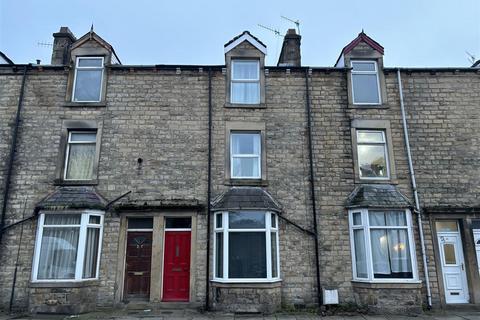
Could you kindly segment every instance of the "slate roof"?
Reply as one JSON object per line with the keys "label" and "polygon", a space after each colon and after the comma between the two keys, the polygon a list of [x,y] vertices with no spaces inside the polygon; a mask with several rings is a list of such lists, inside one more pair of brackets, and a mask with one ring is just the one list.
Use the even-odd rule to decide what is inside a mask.
{"label": "slate roof", "polygon": [[47,210],[83,209],[105,209],[107,202],[93,187],[84,187],[86,186],[76,187],[60,187],[48,195],[36,205],[36,209],[40,210],[44,209]]}
{"label": "slate roof", "polygon": [[410,200],[398,190],[395,185],[381,184],[366,184],[357,186],[349,196],[346,202],[346,208],[356,208],[360,207],[365,208],[373,207],[380,208],[408,208],[413,206]]}
{"label": "slate roof", "polygon": [[2,52],[0,50],[0,57],[4,59],[8,64],[14,64],[12,60],[8,58],[8,56]]}
{"label": "slate roof", "polygon": [[335,64],[336,66],[342,55],[343,55],[348,53],[356,47],[360,42],[364,42],[369,45],[369,46],[383,55],[384,53],[384,48],[377,42],[371,38],[362,30],[354,40],[353,40],[347,45],[343,48]]}
{"label": "slate roof", "polygon": [[280,213],[281,211],[281,207],[278,202],[274,200],[272,196],[265,190],[259,187],[233,187],[221,194],[214,199],[211,204],[212,205],[211,210],[214,211],[241,210],[259,210],[272,211]]}
{"label": "slate roof", "polygon": [[240,34],[235,37],[225,44],[224,47],[226,47],[241,37],[245,34],[247,34],[257,41],[259,43],[266,48],[266,45],[262,42],[256,37],[252,35],[248,30],[244,31]]}

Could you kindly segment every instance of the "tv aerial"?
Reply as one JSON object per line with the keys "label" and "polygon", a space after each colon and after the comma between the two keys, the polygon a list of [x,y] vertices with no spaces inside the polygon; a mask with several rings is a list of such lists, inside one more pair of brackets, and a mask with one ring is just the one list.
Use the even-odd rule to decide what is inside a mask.
{"label": "tv aerial", "polygon": [[297,20],[292,19],[282,15],[281,18],[282,18],[295,24],[297,31],[298,35],[300,35],[300,20],[297,19]]}
{"label": "tv aerial", "polygon": [[284,35],[280,33],[281,32],[277,29],[276,29],[262,25],[263,24],[258,24],[258,26],[274,33],[276,36],[283,37]]}

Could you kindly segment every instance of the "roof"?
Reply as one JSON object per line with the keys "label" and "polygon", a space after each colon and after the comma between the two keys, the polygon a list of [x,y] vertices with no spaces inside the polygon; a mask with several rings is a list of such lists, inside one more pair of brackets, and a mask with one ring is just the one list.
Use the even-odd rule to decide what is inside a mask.
{"label": "roof", "polygon": [[377,51],[381,54],[383,55],[384,53],[384,48],[377,42],[371,38],[362,30],[354,40],[353,40],[347,45],[343,48],[335,64],[336,65],[342,56],[348,53],[354,49],[360,42],[364,42],[368,45],[373,49]]}
{"label": "roof", "polygon": [[387,184],[365,184],[356,186],[352,193],[348,196],[346,203],[347,208],[387,208],[408,208],[413,206],[411,202],[407,197],[397,190],[396,186]]}
{"label": "roof", "polygon": [[102,46],[109,51],[111,51],[114,56],[120,65],[122,63],[116,54],[114,49],[112,45],[111,45],[105,40],[96,33],[94,32],[92,27],[92,29],[73,43],[71,47],[71,50],[82,45],[83,44],[88,41],[93,40],[100,44]]}
{"label": "roof", "polygon": [[477,67],[480,68],[480,59],[476,61],[476,63],[475,61],[471,67],[473,68]]}
{"label": "roof", "polygon": [[216,197],[211,204],[211,211],[245,210],[256,210],[281,212],[281,207],[279,203],[273,199],[273,197],[265,190],[259,187],[231,187],[230,189]]}
{"label": "roof", "polygon": [[7,56],[2,52],[0,50],[0,58],[1,58],[7,62],[7,64],[14,64],[12,60],[7,57],[9,56]]}
{"label": "roof", "polygon": [[54,210],[77,209],[106,209],[107,200],[102,196],[92,187],[87,187],[83,186],[77,187],[70,186],[60,187],[48,195],[37,204],[36,208],[40,210]]}
{"label": "roof", "polygon": [[266,54],[266,45],[260,41],[257,37],[253,36],[249,31],[243,31],[243,32],[235,37],[224,45],[224,52],[226,53],[230,51],[238,45],[244,41],[247,41],[254,46],[263,53]]}

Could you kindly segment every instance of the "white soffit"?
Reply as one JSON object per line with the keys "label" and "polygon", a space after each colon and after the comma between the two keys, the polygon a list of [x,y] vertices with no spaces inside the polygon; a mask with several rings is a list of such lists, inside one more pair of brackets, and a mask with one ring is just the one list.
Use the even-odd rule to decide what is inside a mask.
{"label": "white soffit", "polygon": [[224,48],[224,53],[226,53],[230,51],[244,41],[247,41],[255,47],[264,54],[266,55],[267,53],[266,47],[264,46],[255,39],[250,35],[246,33],[244,33],[244,34],[234,41]]}

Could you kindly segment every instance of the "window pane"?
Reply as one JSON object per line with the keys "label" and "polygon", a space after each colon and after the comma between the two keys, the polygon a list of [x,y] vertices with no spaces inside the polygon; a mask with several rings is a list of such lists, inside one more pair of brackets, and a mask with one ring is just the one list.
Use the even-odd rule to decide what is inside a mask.
{"label": "window pane", "polygon": [[232,78],[235,80],[246,80],[244,79],[254,80],[259,79],[259,62],[257,61],[233,61],[233,71]]}
{"label": "window pane", "polygon": [[78,67],[103,67],[101,58],[91,59],[84,59],[80,58],[78,61]]}
{"label": "window pane", "polygon": [[128,218],[128,229],[153,229],[153,218]]}
{"label": "window pane", "polygon": [[231,101],[232,103],[249,104],[258,104],[260,101],[260,86],[259,82],[232,82],[232,86],[231,95],[232,93]]}
{"label": "window pane", "polygon": [[215,268],[216,273],[215,276],[219,278],[223,278],[223,233],[216,233],[216,252],[215,257],[216,261]]}
{"label": "window pane", "polygon": [[381,211],[369,211],[369,221],[371,226],[407,226],[406,215],[404,211],[389,211],[385,212]]}
{"label": "window pane", "polygon": [[376,71],[375,68],[375,63],[373,62],[353,62],[352,60],[352,65],[353,71]]}
{"label": "window pane", "polygon": [[100,96],[102,81],[102,70],[83,70],[77,69],[76,74],[75,86],[74,97],[74,101],[100,101]]}
{"label": "window pane", "polygon": [[383,131],[368,131],[358,130],[357,133],[357,141],[360,143],[370,143],[368,142],[377,143],[383,143],[384,141],[384,135]]}
{"label": "window pane", "polygon": [[374,278],[413,278],[413,276],[407,230],[371,230],[371,244]]}
{"label": "window pane", "polygon": [[39,261],[37,279],[75,279],[75,273],[77,253],[79,233],[79,227],[72,227],[60,228],[44,228],[41,243],[41,247]]}
{"label": "window pane", "polygon": [[271,250],[272,260],[271,264],[272,270],[272,277],[274,278],[278,277],[278,267],[277,262],[278,264],[277,251],[277,233],[275,232],[271,232]]}
{"label": "window pane", "polygon": [[81,215],[79,214],[45,214],[44,223],[44,225],[80,225],[81,219]]}
{"label": "window pane", "polygon": [[88,228],[87,231],[86,239],[85,254],[83,270],[83,278],[85,279],[92,278],[96,278],[97,263],[98,257],[99,242],[100,228]]}
{"label": "window pane", "polygon": [[272,213],[271,216],[271,227],[273,228],[277,228],[276,221],[276,215]]}
{"label": "window pane", "polygon": [[85,180],[93,178],[93,170],[95,158],[96,148],[96,144],[70,144],[69,147],[68,163],[67,166],[66,179],[72,179]]}
{"label": "window pane", "polygon": [[454,265],[456,264],[455,249],[454,244],[448,243],[444,244],[443,245],[445,262],[446,265]]}
{"label": "window pane", "polygon": [[385,149],[385,145],[358,145],[358,158],[360,173],[360,177],[388,177],[387,171]]}
{"label": "window pane", "polygon": [[354,212],[353,215],[353,224],[356,225],[362,225],[362,219],[361,212]]}
{"label": "window pane", "polygon": [[458,230],[457,222],[455,221],[438,221],[437,220],[436,225],[437,232],[457,232]]}
{"label": "window pane", "polygon": [[229,212],[229,229],[258,229],[265,228],[265,212],[245,211],[240,212]]}
{"label": "window pane", "polygon": [[260,178],[259,167],[259,157],[243,157],[241,158],[233,158],[233,164],[232,162],[233,170],[233,174],[232,178],[240,177],[251,178]]}
{"label": "window pane", "polygon": [[365,240],[364,230],[360,229],[358,230],[354,230],[354,245],[355,251],[356,273],[357,278],[368,278],[366,259]]}
{"label": "window pane", "polygon": [[77,141],[84,142],[96,142],[96,132],[71,132],[70,135],[70,141],[75,142],[79,142]]}
{"label": "window pane", "polygon": [[89,224],[100,224],[101,218],[100,216],[90,216],[89,219]]}
{"label": "window pane", "polygon": [[379,96],[377,78],[377,74],[352,74],[353,90],[353,97],[354,103],[379,103]]}
{"label": "window pane", "polygon": [[252,154],[256,155],[260,155],[260,133],[232,133],[231,135],[232,147],[232,151],[234,155],[243,154],[252,155]]}
{"label": "window pane", "polygon": [[222,214],[217,214],[216,217],[216,228],[222,228],[222,216],[223,218]]}
{"label": "window pane", "polygon": [[266,278],[266,241],[265,232],[229,232],[229,258],[229,278]]}
{"label": "window pane", "polygon": [[166,228],[178,228],[176,229],[183,228],[191,228],[191,219],[190,217],[186,217],[184,218],[166,218]]}

